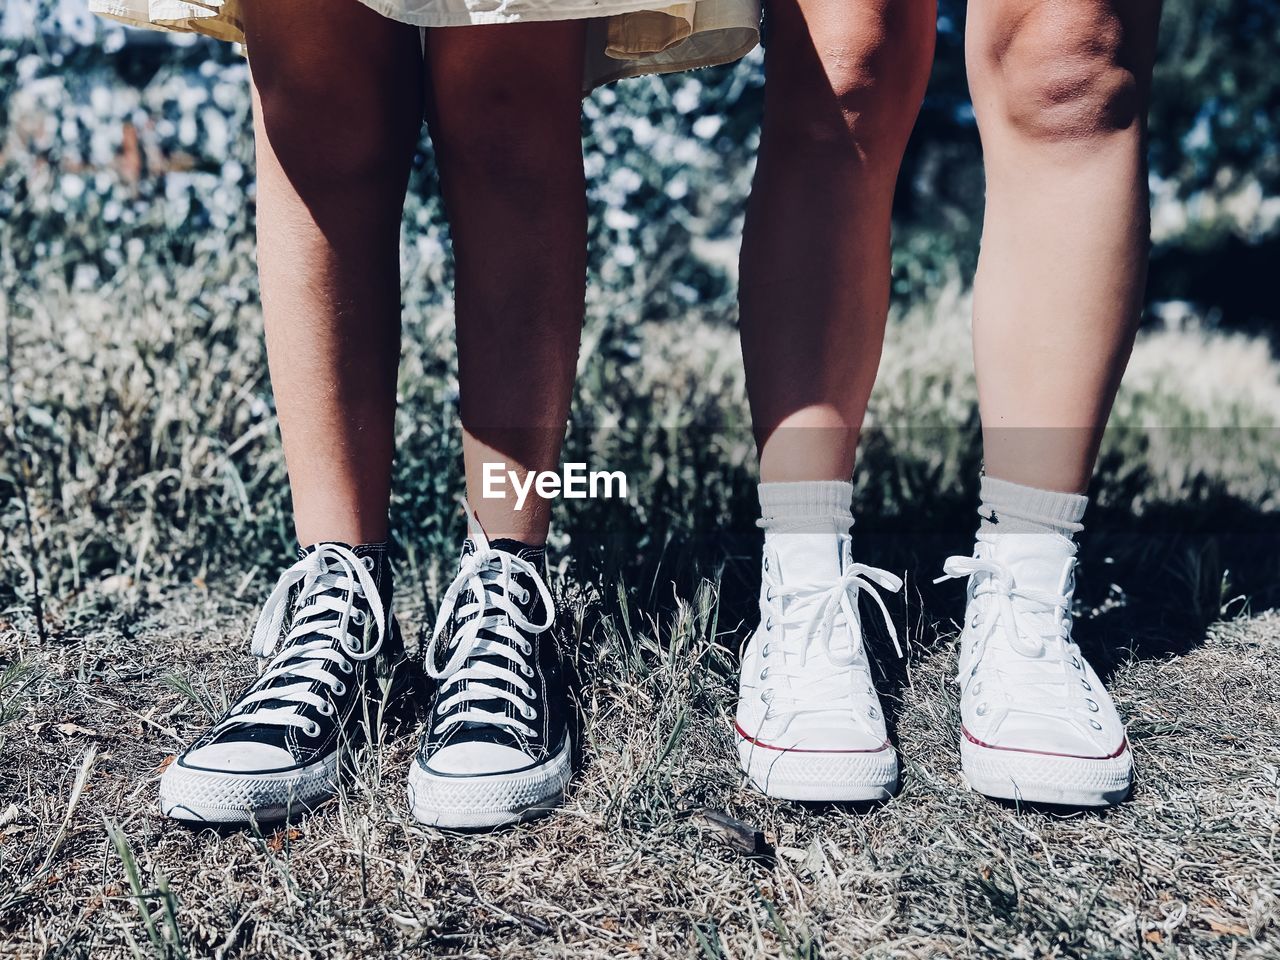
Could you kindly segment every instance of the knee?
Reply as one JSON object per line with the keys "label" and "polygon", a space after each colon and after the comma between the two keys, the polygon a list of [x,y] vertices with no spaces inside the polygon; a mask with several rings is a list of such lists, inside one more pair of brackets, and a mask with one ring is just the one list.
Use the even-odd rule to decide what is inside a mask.
{"label": "knee", "polygon": [[393,183],[408,166],[421,126],[421,102],[413,95],[421,88],[412,79],[378,75],[375,71],[349,71],[339,75],[327,70],[289,69],[287,64],[273,64],[273,70],[254,72],[260,107],[262,128],[283,168],[303,190],[330,187],[348,189],[361,183]]}
{"label": "knee", "polygon": [[1040,3],[1022,17],[1009,17],[992,31],[992,39],[970,61],[970,76],[981,123],[988,98],[995,111],[994,119],[1022,138],[1047,143],[1086,142],[1133,127],[1143,113],[1141,85],[1131,59],[1125,25],[1112,4],[1106,0],[1091,0],[1085,3]]}
{"label": "knee", "polygon": [[564,90],[562,83],[550,84],[533,75],[509,82],[497,74],[487,76],[479,70],[461,83],[438,82],[435,87],[436,109],[429,130],[444,173],[453,180],[482,180],[489,191],[524,190],[534,184],[545,184],[566,167],[581,169],[580,97],[576,86]]}
{"label": "knee", "polygon": [[778,141],[798,150],[851,149],[867,163],[882,158],[896,168],[920,105],[929,74],[933,51],[931,3],[852,4],[849,15],[822,23],[792,25],[777,16],[767,64],[767,131]]}

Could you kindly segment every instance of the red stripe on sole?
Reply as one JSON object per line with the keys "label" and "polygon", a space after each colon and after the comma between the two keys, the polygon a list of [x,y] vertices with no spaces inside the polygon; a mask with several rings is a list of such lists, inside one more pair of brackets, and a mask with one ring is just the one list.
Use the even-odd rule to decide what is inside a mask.
{"label": "red stripe on sole", "polygon": [[877,748],[865,750],[841,749],[812,749],[788,747],[783,747],[765,743],[747,734],[736,721],[735,730],[740,737],[755,746],[765,749],[783,752],[825,754],[867,754],[880,752],[892,746],[888,740]]}
{"label": "red stripe on sole", "polygon": [[1027,749],[994,745],[982,741],[975,737],[962,725],[962,733],[969,742],[979,747],[1001,751],[1062,758],[1088,760],[1106,760],[1118,758],[1128,749],[1127,737],[1123,739],[1121,744],[1113,753],[1102,756],[1089,756]]}

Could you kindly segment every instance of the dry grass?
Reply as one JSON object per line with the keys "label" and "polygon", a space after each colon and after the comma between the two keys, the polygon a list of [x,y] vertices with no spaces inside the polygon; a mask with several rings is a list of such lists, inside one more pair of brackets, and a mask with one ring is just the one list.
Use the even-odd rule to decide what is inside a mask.
{"label": "dry grass", "polygon": [[[873,810],[799,807],[767,801],[745,790],[735,770],[728,718],[739,620],[750,612],[758,547],[750,527],[751,455],[731,328],[694,323],[622,328],[597,308],[586,333],[574,459],[624,466],[640,483],[631,504],[561,510],[555,548],[562,586],[575,595],[584,763],[563,810],[537,824],[494,834],[451,837],[410,822],[402,798],[412,736],[362,756],[343,797],[285,831],[194,833],[159,819],[153,802],[160,768],[253,672],[244,637],[271,570],[286,554],[283,472],[262,371],[257,310],[236,300],[249,261],[239,248],[212,289],[207,269],[125,274],[110,296],[74,293],[47,276],[4,301],[12,402],[2,413],[6,440],[0,602],[0,955],[19,957],[316,957],[425,955],[720,956],[1272,956],[1279,938],[1280,614],[1256,614],[1204,629],[1217,616],[1264,608],[1275,594],[1274,438],[1280,373],[1256,343],[1173,330],[1144,336],[1117,416],[1128,426],[1188,425],[1236,448],[1231,458],[1158,456],[1149,431],[1122,430],[1108,440],[1081,587],[1082,632],[1129,718],[1141,777],[1133,800],[1108,815],[1016,810],[970,795],[957,776],[949,633],[958,593],[926,585],[946,547],[963,549],[972,529],[972,395],[962,301],[941,302],[895,322],[874,407],[878,425],[925,423],[933,432],[886,434],[866,449],[859,483],[860,539],[870,561],[911,572],[910,659],[888,663],[884,685],[907,770],[902,795]],[[454,549],[452,494],[458,489],[447,312],[418,314],[405,341],[396,518],[404,546],[399,610],[414,630],[432,615],[441,559]],[[729,848],[700,812],[720,809],[766,832],[772,854],[751,860]],[[1107,525],[1130,513],[1155,519],[1134,546]],[[31,611],[39,574],[49,639],[41,644]],[[1206,364],[1257,375],[1187,378]]]}
{"label": "dry grass", "polygon": [[[626,469],[638,482],[632,502],[559,511],[554,553],[576,609],[584,763],[564,809],[538,824],[489,835],[447,836],[409,822],[401,794],[413,741],[407,733],[361,759],[343,798],[283,832],[194,833],[159,819],[153,802],[159,769],[252,673],[244,637],[271,572],[288,552],[283,470],[262,366],[257,307],[242,298],[251,264],[243,244],[220,260],[178,270],[154,263],[89,294],[67,288],[57,273],[20,280],[6,264],[2,315],[8,364],[0,548],[0,955],[20,957],[313,957],[430,955],[717,956],[1174,956],[1274,956],[1280,919],[1278,732],[1280,614],[1256,614],[1203,629],[1214,618],[1272,604],[1280,569],[1273,484],[1280,372],[1258,343],[1174,330],[1144,335],[1117,417],[1129,427],[1108,438],[1081,586],[1083,635],[1129,717],[1141,778],[1133,800],[1109,815],[1013,810],[968,794],[957,775],[949,629],[959,593],[927,587],[941,556],[970,537],[976,458],[963,300],[942,301],[896,320],[873,410],[877,425],[929,428],[875,436],[859,474],[859,539],[869,561],[911,572],[914,590],[902,617],[914,637],[908,664],[886,663],[885,687],[907,769],[902,796],[871,810],[796,807],[755,797],[737,777],[728,724],[739,622],[750,610],[759,546],[750,527],[751,453],[731,328],[693,322],[627,326],[597,303],[590,314],[572,445],[575,458]],[[457,448],[447,310],[414,311],[405,341],[395,519],[403,546],[400,610],[414,629],[431,616],[441,560],[456,549]],[[750,860],[728,847],[700,813],[720,809],[766,832],[772,855]],[[1154,436],[1233,445],[1231,457],[1160,453]],[[1152,521],[1126,542],[1111,524],[1132,515]],[[35,583],[42,585],[47,642],[32,615]]]}
{"label": "dry grass", "polygon": [[[343,797],[291,827],[269,833],[192,831],[159,818],[154,802],[158,770],[250,669],[243,651],[252,606],[192,585],[105,627],[42,650],[10,624],[0,636],[0,659],[11,665],[3,681],[0,837],[0,954],[15,957],[318,957],[427,955],[710,956],[1274,956],[1280,942],[1280,782],[1280,614],[1220,623],[1182,657],[1132,658],[1115,667],[1111,685],[1129,722],[1140,777],[1132,800],[1107,814],[1013,809],[968,793],[957,774],[951,646],[922,609],[907,612],[915,627],[907,669],[892,664],[886,681],[905,767],[904,789],[892,802],[867,810],[797,806],[757,797],[739,782],[729,733],[731,630],[717,637],[715,593],[708,588],[658,626],[624,606],[576,601],[585,760],[563,810],[537,823],[491,834],[447,835],[411,822],[402,795],[413,738],[402,734],[377,753],[364,754]],[[766,831],[772,853],[751,860],[730,849],[697,811],[719,809]],[[402,605],[412,632],[425,609]]]}

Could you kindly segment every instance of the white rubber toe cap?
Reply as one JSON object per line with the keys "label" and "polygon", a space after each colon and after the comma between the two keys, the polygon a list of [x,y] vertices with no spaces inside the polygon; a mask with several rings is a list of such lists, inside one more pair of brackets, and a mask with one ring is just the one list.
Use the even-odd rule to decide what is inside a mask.
{"label": "white rubber toe cap", "polygon": [[428,768],[435,773],[459,776],[493,775],[510,772],[529,766],[532,760],[520,750],[506,745],[479,742],[466,742],[447,745],[434,754],[429,761]]}
{"label": "white rubber toe cap", "polygon": [[182,761],[185,766],[218,772],[244,774],[263,773],[287,769],[295,766],[298,762],[287,750],[271,745],[247,741],[237,741],[225,743],[216,743],[201,747],[187,754]]}
{"label": "white rubber toe cap", "polygon": [[794,717],[775,737],[770,738],[770,723],[762,724],[760,734],[756,739],[781,748],[801,750],[837,752],[873,752],[882,749],[887,744],[887,735],[882,727],[877,730],[873,725],[856,721],[846,713]]}

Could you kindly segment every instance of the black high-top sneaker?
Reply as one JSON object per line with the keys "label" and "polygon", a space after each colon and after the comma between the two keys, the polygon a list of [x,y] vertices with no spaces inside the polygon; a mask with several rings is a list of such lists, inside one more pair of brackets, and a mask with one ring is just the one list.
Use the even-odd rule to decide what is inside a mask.
{"label": "black high-top sneaker", "polygon": [[553,631],[556,609],[543,577],[543,551],[511,540],[489,542],[468,508],[470,537],[463,546],[460,570],[444,596],[426,658],[427,673],[439,680],[423,737],[409,776],[408,795],[414,817],[425,824],[454,829],[493,827],[528,818],[558,806],[571,775],[571,745],[568,720],[569,702]]}
{"label": "black high-top sneaker", "polygon": [[393,581],[385,543],[352,547],[338,542],[325,542],[300,550],[300,559],[283,573],[263,608],[253,634],[252,653],[268,660],[260,677],[233,703],[226,713],[170,764],[160,781],[161,810],[165,815],[182,821],[233,824],[279,820],[317,805],[336,791],[342,750],[378,728],[401,697],[412,691],[415,666],[406,663],[401,635],[391,609]]}

